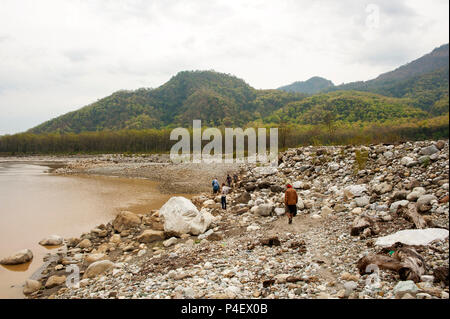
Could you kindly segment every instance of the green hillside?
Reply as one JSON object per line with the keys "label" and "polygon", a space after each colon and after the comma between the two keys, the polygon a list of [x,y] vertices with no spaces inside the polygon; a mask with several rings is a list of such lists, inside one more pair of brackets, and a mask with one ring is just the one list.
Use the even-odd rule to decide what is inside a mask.
{"label": "green hillside", "polygon": [[204,125],[218,126],[223,125],[236,125],[241,126],[257,118],[266,116],[289,102],[299,100],[304,97],[299,94],[288,93],[275,90],[255,90],[242,80],[230,75],[211,71],[186,71],[179,73],[163,85],[155,89],[140,89],[133,91],[120,91],[76,111],[71,112],[44,123],[30,130],[31,133],[46,133],[50,132],[73,133],[88,131],[159,128],[170,126],[192,125],[192,119],[202,119]]}
{"label": "green hillside", "polygon": [[264,123],[314,124],[349,123],[363,122],[380,123],[390,120],[396,119],[415,118],[423,118],[427,116],[427,113],[419,109],[412,107],[412,102],[408,99],[403,99],[391,98],[367,92],[349,91],[340,91],[315,95],[307,98],[301,101],[292,102],[264,119]]}
{"label": "green hillside", "polygon": [[[432,52],[424,56],[393,71],[381,75],[373,80],[362,82],[355,82],[329,88],[324,91],[344,91],[353,90],[370,92],[392,97],[412,99],[412,105],[428,112],[432,115],[441,115],[448,112],[448,96],[449,74],[449,45],[447,44],[436,49]],[[447,101],[447,108],[441,106]]]}
{"label": "green hillside", "polygon": [[[143,88],[133,91],[119,91],[94,103],[46,122],[30,130],[29,133],[72,133],[126,130],[161,129],[181,126],[186,127],[191,126],[194,119],[201,119],[204,126],[241,127],[251,124],[273,124],[287,123],[303,125],[309,125],[337,123],[380,123],[402,119],[423,119],[449,114],[448,93],[449,70],[448,65],[448,45],[444,45],[423,57],[370,81],[351,83],[335,87],[332,82],[325,79],[316,77],[304,82],[298,82],[277,90],[256,90],[243,80],[231,75],[212,71],[188,71],[180,72],[158,88],[152,89]],[[326,91],[311,96],[311,92]],[[302,93],[285,91],[302,91]]]}

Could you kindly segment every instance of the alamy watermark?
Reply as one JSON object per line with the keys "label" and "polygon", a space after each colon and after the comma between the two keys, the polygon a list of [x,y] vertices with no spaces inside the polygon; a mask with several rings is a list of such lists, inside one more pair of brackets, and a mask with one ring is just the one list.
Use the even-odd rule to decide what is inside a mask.
{"label": "alamy watermark", "polygon": [[380,25],[380,9],[379,5],[375,4],[372,3],[367,5],[365,10],[368,15],[367,16],[365,21],[366,25],[369,29],[378,29]]}
{"label": "alamy watermark", "polygon": [[[278,165],[278,128],[270,128],[269,132],[270,136],[269,141],[270,142],[269,153],[267,151],[267,128],[247,128],[244,130],[241,128],[224,128],[225,138],[223,138],[222,131],[217,128],[207,128],[202,131],[201,120],[194,120],[192,132],[192,149],[191,146],[191,135],[188,129],[184,128],[177,128],[171,131],[170,140],[174,140],[179,141],[171,147],[170,158],[174,163],[186,162],[201,163],[245,163],[243,162],[254,163],[258,162],[265,164]],[[202,147],[202,141],[210,141],[207,144]],[[247,138],[247,150],[245,150],[245,138]],[[223,140],[226,146],[223,149]],[[236,144],[233,143],[236,138]]]}

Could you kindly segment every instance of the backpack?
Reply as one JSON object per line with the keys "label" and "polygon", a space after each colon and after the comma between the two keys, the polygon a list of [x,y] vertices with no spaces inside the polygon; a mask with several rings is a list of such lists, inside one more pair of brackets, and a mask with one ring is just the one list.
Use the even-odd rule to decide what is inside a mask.
{"label": "backpack", "polygon": [[213,190],[218,190],[220,188],[219,184],[215,179],[213,182]]}

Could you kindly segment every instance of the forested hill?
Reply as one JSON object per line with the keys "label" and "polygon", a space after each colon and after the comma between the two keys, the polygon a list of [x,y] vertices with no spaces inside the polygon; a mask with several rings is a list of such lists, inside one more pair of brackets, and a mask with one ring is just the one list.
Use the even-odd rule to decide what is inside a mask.
{"label": "forested hill", "polygon": [[[449,110],[448,87],[449,72],[448,63],[448,45],[444,45],[431,53],[394,71],[367,82],[357,82],[334,87],[332,82],[322,78],[313,78],[305,82],[293,84],[291,88],[302,87],[302,93],[279,90],[256,90],[241,79],[231,75],[212,71],[183,71],[174,76],[166,83],[155,89],[144,88],[133,91],[119,91],[79,110],[65,114],[31,129],[29,133],[74,133],[109,130],[164,128],[191,126],[194,119],[201,119],[204,126],[244,126],[250,123],[279,123],[318,124],[322,114],[342,122],[351,123],[357,121],[377,123],[390,120],[414,118],[426,118],[448,114]],[[317,91],[320,87],[328,87],[324,92],[310,96],[309,92]],[[334,91],[346,91],[341,94],[330,94]]]}
{"label": "forested hill", "polygon": [[314,77],[306,81],[301,81],[295,82],[289,85],[280,87],[279,90],[290,92],[295,92],[309,94],[315,94],[319,92],[334,86],[333,82],[329,80],[319,77]]}
{"label": "forested hill", "polygon": [[324,91],[328,92],[341,90],[342,91],[354,90],[370,92],[392,97],[412,99],[412,105],[435,115],[445,113],[445,109],[448,111],[449,60],[449,45],[447,44],[434,50],[430,53],[412,62],[400,67],[393,71],[381,75],[375,79],[364,82],[355,82],[329,88]]}
{"label": "forested hill", "polygon": [[381,75],[374,80],[375,82],[395,80],[404,80],[421,75],[433,72],[440,69],[449,67],[449,44],[445,44],[440,47],[435,49],[430,53],[414,61],[400,67],[393,71],[385,73]]}
{"label": "forested hill", "polygon": [[156,89],[140,89],[133,91],[119,91],[79,110],[65,114],[55,119],[46,122],[30,130],[33,133],[60,132],[71,132],[76,133],[87,131],[158,128],[181,125],[185,126],[192,125],[192,119],[201,119],[204,125],[213,126],[228,125],[242,126],[255,119],[265,117],[290,102],[302,99],[302,94],[287,93],[275,90],[256,90],[242,80],[230,75],[211,71],[184,71],[171,78],[168,82]]}

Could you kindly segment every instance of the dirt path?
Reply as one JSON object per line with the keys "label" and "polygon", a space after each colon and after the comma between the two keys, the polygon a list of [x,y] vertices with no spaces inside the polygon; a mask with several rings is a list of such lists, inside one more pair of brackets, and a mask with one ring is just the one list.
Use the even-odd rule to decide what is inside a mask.
{"label": "dirt path", "polygon": [[332,281],[337,280],[337,276],[331,272],[333,260],[327,253],[333,244],[331,239],[328,237],[327,224],[333,221],[326,219],[313,219],[308,215],[301,214],[293,218],[292,224],[288,224],[287,217],[284,216],[276,220],[272,223],[267,231],[267,237],[273,237],[271,236],[283,237],[289,234],[300,235],[306,243],[307,250],[315,253],[314,254],[312,261],[322,265],[322,267],[319,272],[320,276],[327,281]]}

